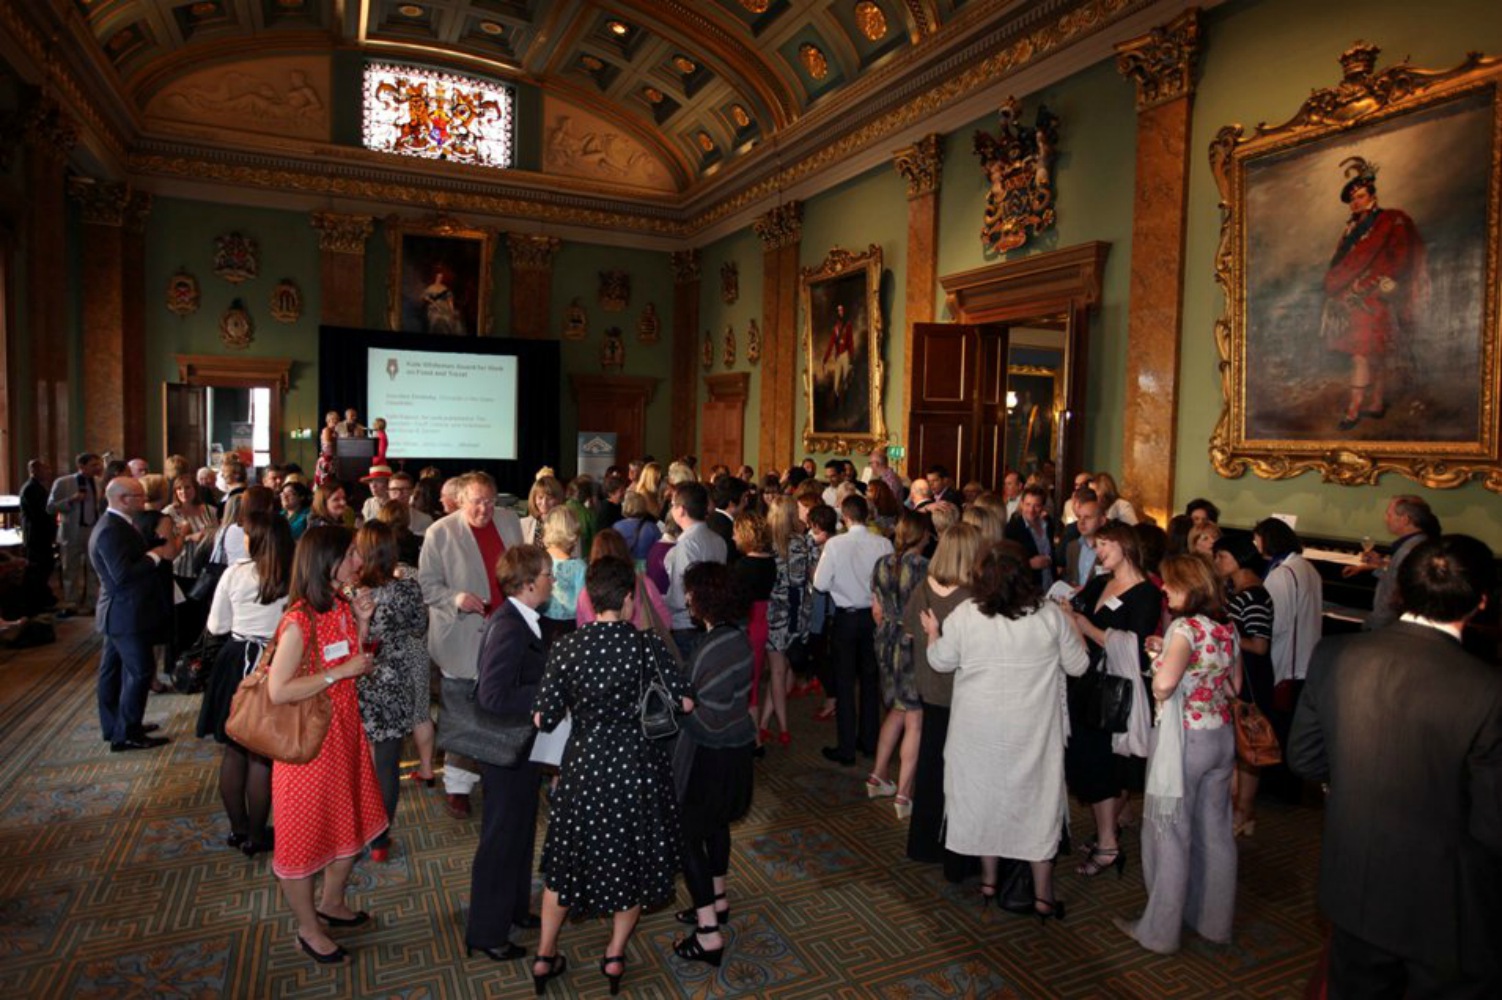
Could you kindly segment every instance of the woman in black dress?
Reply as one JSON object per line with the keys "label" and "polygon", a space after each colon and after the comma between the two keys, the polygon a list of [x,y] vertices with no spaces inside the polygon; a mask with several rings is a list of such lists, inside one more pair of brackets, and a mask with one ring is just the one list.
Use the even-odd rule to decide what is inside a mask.
{"label": "woman in black dress", "polygon": [[755,726],[744,710],[752,683],[753,655],[741,623],[746,614],[746,596],[723,564],[704,562],[690,567],[683,578],[688,605],[694,617],[705,623],[708,633],[696,648],[689,674],[698,703],[693,714],[686,717],[673,759],[674,785],[682,805],[683,869],[693,906],[676,914],[679,921],[696,927],[696,932],[674,944],[675,953],[683,959],[721,966],[725,942],[720,929],[730,919],[726,885],[730,856],[730,824],[746,815],[751,803]]}
{"label": "woman in black dress", "polygon": [[[1129,525],[1110,521],[1093,536],[1098,566],[1104,573],[1092,579],[1073,599],[1073,619],[1087,645],[1092,665],[1082,681],[1104,668],[1106,632],[1112,629],[1128,631],[1136,636],[1140,670],[1150,664],[1143,643],[1158,631],[1162,615],[1162,593],[1144,576],[1136,535]],[[1078,873],[1090,878],[1114,866],[1120,878],[1126,867],[1126,856],[1118,843],[1118,826],[1132,767],[1130,760],[1113,754],[1111,734],[1085,725],[1082,712],[1086,685],[1070,678],[1068,697],[1072,727],[1066,750],[1066,782],[1076,797],[1091,807],[1096,823],[1096,836]]]}
{"label": "woman in black dress", "polygon": [[643,906],[654,906],[671,898],[680,864],[679,815],[666,743],[648,740],[641,730],[639,700],[650,671],[655,672],[685,712],[693,711],[691,689],[678,673],[672,654],[658,634],[638,632],[631,623],[636,576],[631,562],[605,558],[590,565],[584,578],[597,620],[555,641],[536,703],[534,720],[539,729],[551,731],[570,713],[573,721],[542,854],[544,887],[541,936],[531,972],[539,995],[550,979],[565,972],[566,960],[557,953],[558,934],[570,910],[582,915],[613,913],[613,931],[601,968],[615,995],[625,968],[625,949]]}

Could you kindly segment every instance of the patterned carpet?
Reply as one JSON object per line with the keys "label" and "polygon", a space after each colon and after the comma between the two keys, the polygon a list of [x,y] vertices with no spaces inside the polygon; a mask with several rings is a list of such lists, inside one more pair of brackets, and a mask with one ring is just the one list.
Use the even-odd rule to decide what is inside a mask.
{"label": "patterned carpet", "polygon": [[[390,864],[358,863],[350,901],[378,915],[374,929],[335,933],[354,955],[348,967],[315,967],[294,945],[291,920],[263,857],[251,862],[227,847],[216,787],[217,746],[191,737],[197,697],[154,696],[146,716],[175,740],[162,751],[111,755],[98,738],[92,687],[98,647],[85,619],[60,624],[60,643],[36,651],[0,651],[0,996],[29,998],[242,997],[530,997],[529,966],[463,957],[463,921],[478,820],[458,822],[443,813],[438,791],[408,790],[402,799]],[[835,768],[817,756],[828,729],[810,720],[811,704],[797,701],[793,747],[773,747],[759,766],[756,808],[735,832],[730,953],[719,971],[670,956],[678,926],[667,912],[645,915],[630,948],[624,995],[652,998],[1031,998],[1035,997],[1246,998],[1299,997],[1322,934],[1313,901],[1319,818],[1314,811],[1263,805],[1257,838],[1243,843],[1235,945],[1214,947],[1186,933],[1184,952],[1167,958],[1145,953],[1112,927],[1110,917],[1139,911],[1144,901],[1135,833],[1127,836],[1132,861],[1125,878],[1082,879],[1061,865],[1057,892],[1069,903],[1068,921],[1048,925],[979,907],[974,883],[953,887],[933,868],[904,860],[905,829],[887,803],[866,800],[856,770]],[[608,994],[596,962],[608,937],[606,922],[593,919],[566,926],[561,945],[572,966],[550,995],[595,998]]]}

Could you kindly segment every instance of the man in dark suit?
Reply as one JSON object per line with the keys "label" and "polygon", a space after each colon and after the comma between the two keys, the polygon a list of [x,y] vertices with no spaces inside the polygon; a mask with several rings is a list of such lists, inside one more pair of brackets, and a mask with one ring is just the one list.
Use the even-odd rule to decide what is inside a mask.
{"label": "man in dark suit", "polygon": [[1054,527],[1052,519],[1046,512],[1047,494],[1042,486],[1030,485],[1024,488],[1017,511],[1004,527],[1004,538],[1015,542],[1022,547],[1036,582],[1046,591],[1052,584],[1055,559],[1053,549]]}
{"label": "man in dark suit", "polygon": [[109,506],[89,537],[89,560],[100,582],[94,628],[105,636],[97,683],[98,703],[102,733],[113,752],[149,749],[170,742],[165,738],[151,736],[141,720],[154,670],[153,636],[171,617],[170,588],[172,563],[182,546],[175,530],[170,540],[148,550],[146,540],[131,522],[132,515],[145,509],[146,492],[137,480],[124,475],[110,481],[104,493]]}
{"label": "man in dark suit", "polygon": [[[524,956],[525,949],[509,940],[513,926],[531,930],[541,924],[530,911],[531,871],[538,806],[539,765],[525,760],[512,767],[480,762],[484,787],[482,825],[477,851],[472,867],[472,893],[465,945],[500,962]],[[504,551],[496,572],[505,600],[487,621],[479,656],[475,703],[486,711],[511,721],[528,719],[546,666],[546,649],[539,622],[539,609],[548,602],[553,589],[552,561],[543,548],[519,544]]]}
{"label": "man in dark suit", "polygon": [[1098,571],[1094,547],[1094,535],[1104,521],[1096,493],[1086,486],[1075,493],[1074,499],[1075,523],[1069,527],[1075,537],[1069,538],[1070,532],[1066,532],[1064,570],[1064,579],[1074,588],[1082,588]]}
{"label": "man in dark suit", "polygon": [[27,464],[28,477],[19,494],[23,550],[27,563],[22,583],[25,614],[36,614],[54,607],[58,603],[49,582],[56,565],[55,546],[58,530],[56,517],[47,510],[52,474],[46,463],[40,459],[32,459]]}
{"label": "man in dark suit", "polygon": [[722,476],[713,486],[714,509],[704,523],[726,542],[727,564],[733,564],[739,556],[733,537],[734,519],[744,510],[745,498],[751,486],[745,481],[733,476]]}
{"label": "man in dark suit", "polygon": [[1333,926],[1330,955],[1330,997],[1490,998],[1502,995],[1502,691],[1502,671],[1464,651],[1459,638],[1466,622],[1485,605],[1493,577],[1492,552],[1468,536],[1451,535],[1417,546],[1402,564],[1398,584],[1405,612],[1397,622],[1375,632],[1327,638],[1316,645],[1289,739],[1288,766],[1307,779],[1329,784],[1318,901]]}

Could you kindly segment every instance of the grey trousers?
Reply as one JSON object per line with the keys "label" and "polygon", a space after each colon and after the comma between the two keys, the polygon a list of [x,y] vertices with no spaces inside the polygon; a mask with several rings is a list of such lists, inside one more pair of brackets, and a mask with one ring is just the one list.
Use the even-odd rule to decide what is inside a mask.
{"label": "grey trousers", "polygon": [[[1235,762],[1234,727],[1227,725],[1215,730],[1187,730],[1184,735],[1184,799],[1179,817],[1173,825],[1161,831],[1144,818],[1142,829],[1143,870],[1148,896],[1147,908],[1135,925],[1135,938],[1147,949],[1164,954],[1177,951],[1185,924],[1211,942],[1229,943],[1234,915],[1238,856],[1234,838],[1230,784]],[[1157,731],[1153,732],[1152,751],[1157,751]]]}

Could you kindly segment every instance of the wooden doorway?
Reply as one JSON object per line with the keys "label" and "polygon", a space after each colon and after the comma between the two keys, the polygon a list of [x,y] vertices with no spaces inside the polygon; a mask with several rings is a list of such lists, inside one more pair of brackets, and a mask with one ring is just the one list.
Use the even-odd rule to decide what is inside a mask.
{"label": "wooden doorway", "polygon": [[576,374],[569,377],[576,406],[578,432],[613,432],[618,437],[615,464],[622,465],[645,454],[646,412],[660,379],[648,377],[617,375],[588,375]]}
{"label": "wooden doorway", "polygon": [[702,435],[700,446],[700,467],[707,470],[720,463],[734,470],[745,462],[744,412],[749,394],[750,372],[739,372],[708,376],[705,381],[710,395],[704,406]]}
{"label": "wooden doorway", "polygon": [[934,465],[944,466],[955,484],[976,480],[987,485],[1000,483],[1006,440],[1006,363],[1009,328],[1000,324],[918,324],[913,328],[913,397],[909,414],[908,467],[915,477]]}

